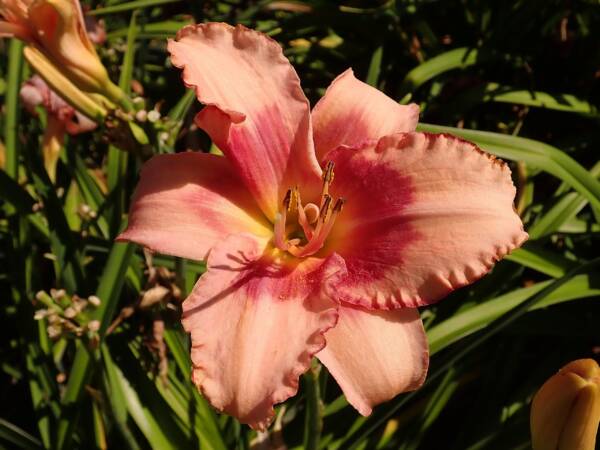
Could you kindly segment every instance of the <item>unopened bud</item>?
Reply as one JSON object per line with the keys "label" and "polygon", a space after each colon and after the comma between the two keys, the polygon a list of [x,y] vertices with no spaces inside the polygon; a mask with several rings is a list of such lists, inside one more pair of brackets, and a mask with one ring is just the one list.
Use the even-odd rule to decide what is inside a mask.
{"label": "unopened bud", "polygon": [[149,289],[144,292],[140,301],[139,308],[142,309],[147,309],[155,305],[164,301],[171,295],[171,291],[167,288],[161,285],[157,285]]}
{"label": "unopened bud", "polygon": [[159,120],[161,116],[160,112],[159,112],[156,110],[152,110],[148,112],[147,117],[147,118],[149,122],[153,123]]}
{"label": "unopened bud", "polygon": [[600,421],[600,367],[593,359],[580,359],[572,362],[563,367],[555,375],[548,379],[536,394],[532,402],[530,420],[532,439],[532,446],[534,450],[594,450],[597,432]]}
{"label": "unopened bud", "polygon": [[64,310],[64,316],[69,319],[75,318],[78,313],[76,309],[72,307],[69,307]]}
{"label": "unopened bud", "polygon": [[100,328],[100,321],[96,320],[91,320],[87,325],[88,330],[92,332],[97,332]]}
{"label": "unopened bud", "polygon": [[93,295],[89,297],[88,298],[89,303],[95,307],[96,307],[100,306],[101,302],[100,298],[94,295]]}
{"label": "unopened bud", "polygon": [[60,327],[55,325],[50,325],[52,326],[48,326],[47,329],[48,336],[52,339],[58,338],[61,335],[62,331]]}
{"label": "unopened bud", "polygon": [[63,289],[51,289],[50,291],[50,295],[51,295],[53,299],[57,300],[61,299],[66,295],[66,291]]}
{"label": "unopened bud", "polygon": [[48,310],[44,309],[39,309],[41,310],[36,310],[34,314],[34,320],[41,320],[45,318],[48,314]]}
{"label": "unopened bud", "polygon": [[144,122],[147,120],[148,116],[148,115],[147,111],[142,109],[142,110],[136,112],[135,116],[136,120],[140,122]]}

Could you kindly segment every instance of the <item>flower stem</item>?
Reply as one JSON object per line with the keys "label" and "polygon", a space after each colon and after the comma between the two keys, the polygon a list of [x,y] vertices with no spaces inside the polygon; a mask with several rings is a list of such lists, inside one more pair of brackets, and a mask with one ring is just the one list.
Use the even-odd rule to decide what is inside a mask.
{"label": "flower stem", "polygon": [[303,376],[306,399],[306,410],[304,436],[304,450],[318,450],[322,427],[322,418],[323,408],[320,396],[319,378],[320,366],[316,359],[313,359],[312,366]]}
{"label": "flower stem", "polygon": [[19,144],[17,131],[19,118],[19,92],[21,83],[23,63],[22,53],[23,43],[15,39],[11,39],[9,49],[9,59],[6,94],[5,99],[6,118],[4,124],[4,139],[6,155],[5,170],[8,175],[14,179],[18,179],[19,148]]}
{"label": "flower stem", "polygon": [[186,268],[187,264],[186,265],[186,260],[182,258],[176,257],[175,260],[175,266],[176,282],[177,286],[180,290],[182,299],[186,297],[187,295],[185,275]]}

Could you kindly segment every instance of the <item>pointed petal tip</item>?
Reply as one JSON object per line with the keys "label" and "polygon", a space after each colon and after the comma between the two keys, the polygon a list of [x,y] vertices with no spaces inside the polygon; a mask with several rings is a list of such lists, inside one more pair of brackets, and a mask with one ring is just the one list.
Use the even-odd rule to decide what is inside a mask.
{"label": "pointed petal tip", "polygon": [[349,403],[363,416],[370,415],[374,406],[387,401],[401,393],[416,390],[424,383],[427,374],[429,359],[427,339],[418,311],[414,309],[399,309],[392,311],[371,311],[342,303],[339,308],[339,320],[337,325],[325,335],[328,345],[317,356],[328,369],[340,386]]}
{"label": "pointed petal tip", "polygon": [[419,116],[419,106],[415,104],[401,105],[377,89],[357,79],[354,75],[353,69],[349,68],[334,79],[312,111],[315,145],[319,161],[326,158],[327,153],[343,145],[355,147],[366,141],[375,140],[394,133],[415,131]]}

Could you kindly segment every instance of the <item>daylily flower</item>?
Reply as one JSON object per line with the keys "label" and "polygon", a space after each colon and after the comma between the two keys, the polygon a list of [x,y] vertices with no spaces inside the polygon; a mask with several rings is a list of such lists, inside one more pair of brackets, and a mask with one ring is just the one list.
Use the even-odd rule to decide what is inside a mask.
{"label": "daylily flower", "polygon": [[592,359],[580,359],[569,363],[560,369],[557,373],[547,380],[536,394],[532,401],[530,418],[532,439],[532,446],[534,450],[594,450],[600,419],[600,368],[597,362]]}
{"label": "daylily flower", "polygon": [[43,79],[36,75],[23,84],[20,91],[20,96],[24,106],[33,115],[37,115],[36,107],[41,106],[47,110],[47,122],[42,142],[42,148],[44,156],[44,164],[51,180],[55,181],[56,171],[56,166],[64,141],[65,132],[74,135],[96,129],[96,123],[77,111],[63,100],[60,96],[50,89]]}
{"label": "daylily flower", "polygon": [[311,112],[297,75],[277,43],[259,32],[218,23],[184,27],[168,45],[173,64],[183,70],[183,79],[205,106],[195,119],[198,126],[207,132],[226,157],[193,152],[156,156],[145,165],[132,205],[128,228],[118,239],[137,242],[155,251],[198,260],[207,259],[207,270],[183,304],[183,325],[192,338],[193,380],[213,406],[260,430],[266,428],[274,415],[273,405],[297,393],[299,375],[307,370],[315,354],[338,382],[350,403],[363,415],[369,415],[373,406],[423,384],[428,364],[428,345],[417,307],[433,303],[455,289],[479,279],[501,258],[528,238],[512,206],[515,192],[507,165],[456,137],[414,132],[418,117],[417,105],[401,106],[375,89],[357,80],[350,69],[339,76]]}
{"label": "daylily flower", "polygon": [[27,42],[43,52],[53,63],[57,67],[82,90],[101,94],[113,101],[119,103],[124,95],[120,89],[112,83],[105,68],[101,62],[86,32],[82,11],[78,0],[0,0],[0,33],[0,37],[12,36]]}

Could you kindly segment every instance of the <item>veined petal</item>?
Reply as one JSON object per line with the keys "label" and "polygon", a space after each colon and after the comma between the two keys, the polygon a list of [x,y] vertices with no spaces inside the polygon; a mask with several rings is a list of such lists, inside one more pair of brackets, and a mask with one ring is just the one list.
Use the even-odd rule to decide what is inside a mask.
{"label": "veined petal", "polygon": [[242,422],[261,430],[267,427],[274,415],[273,404],[286,400],[297,392],[299,375],[309,368],[312,356],[325,346],[324,332],[334,326],[337,320],[336,303],[324,294],[329,279],[343,269],[343,261],[334,254],[327,259],[307,258],[303,260],[278,258],[266,240],[247,235],[232,236],[211,251],[208,261],[208,269],[183,305],[183,326],[191,334],[192,344],[193,380],[214,407],[236,417]]}
{"label": "veined petal", "polygon": [[428,367],[428,344],[418,310],[410,308],[387,311],[373,311],[342,304],[339,308],[339,317],[337,325],[325,334],[327,345],[317,356],[329,370],[342,389],[349,403],[365,416],[370,414],[373,406],[391,399],[400,393],[417,389],[424,383]]}
{"label": "veined petal", "polygon": [[349,69],[336,78],[328,88],[325,94],[315,106],[312,113],[315,146],[318,160],[321,161],[328,152],[342,145],[351,146],[356,146],[368,140],[374,140],[393,133],[414,131],[418,122],[419,108],[416,104],[400,105],[380,91],[355,78],[352,70]]}
{"label": "veined petal", "polygon": [[340,300],[372,308],[391,309],[401,307],[415,307],[435,302],[453,290],[475,281],[489,271],[495,262],[527,240],[521,220],[512,207],[515,193],[508,167],[501,161],[479,150],[475,145],[452,136],[421,133],[407,133],[384,137],[377,145],[369,144],[359,149],[339,148],[327,157],[335,163],[336,177],[332,189],[335,195],[347,198],[346,206],[333,230],[329,246],[345,259],[349,276],[337,289]]}
{"label": "veined petal", "polygon": [[130,210],[128,228],[116,239],[122,241],[132,241],[162,253],[199,260],[206,259],[207,254],[214,245],[231,234],[246,232],[264,236],[272,234],[271,228],[253,200],[242,185],[226,159],[215,155],[190,152],[155,156],[145,164]]}
{"label": "veined petal", "polygon": [[173,64],[184,70],[183,79],[186,85],[195,88],[198,99],[207,106],[197,116],[196,123],[207,132],[232,163],[268,218],[273,220],[279,203],[288,188],[294,185],[318,184],[321,171],[314,154],[308,101],[301,90],[299,79],[277,43],[263,34],[238,25],[234,28],[224,23],[209,23],[184,27],[168,45]]}

